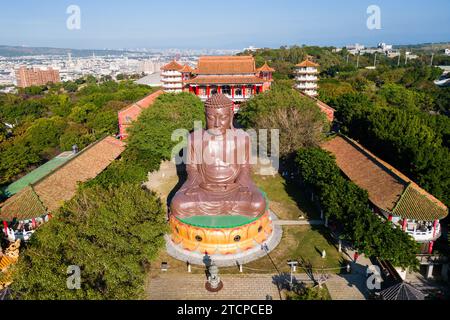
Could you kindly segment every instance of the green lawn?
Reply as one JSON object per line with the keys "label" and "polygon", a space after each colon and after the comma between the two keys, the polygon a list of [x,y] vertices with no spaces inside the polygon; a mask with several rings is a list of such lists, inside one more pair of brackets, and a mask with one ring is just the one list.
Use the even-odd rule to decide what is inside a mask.
{"label": "green lawn", "polygon": [[[276,272],[276,268],[281,272],[289,272],[289,267],[286,261],[291,260],[303,261],[309,262],[318,273],[320,268],[339,268],[343,262],[343,256],[338,251],[335,245],[326,238],[327,230],[325,227],[297,226],[284,226],[282,239],[279,245],[269,255],[246,265],[248,267],[254,269],[254,272],[263,272],[265,273],[269,271]],[[326,253],[326,258],[320,257],[323,249]],[[340,270],[328,270],[329,273],[338,273]],[[304,272],[304,270],[299,269],[298,272]]]}
{"label": "green lawn", "polygon": [[252,178],[256,185],[265,192],[266,192],[270,202],[270,208],[280,219],[289,220],[296,220],[301,216],[307,219],[317,219],[321,216],[316,208],[311,204],[305,191],[301,189],[293,183],[287,182],[280,175],[270,176],[265,176],[253,174]]}

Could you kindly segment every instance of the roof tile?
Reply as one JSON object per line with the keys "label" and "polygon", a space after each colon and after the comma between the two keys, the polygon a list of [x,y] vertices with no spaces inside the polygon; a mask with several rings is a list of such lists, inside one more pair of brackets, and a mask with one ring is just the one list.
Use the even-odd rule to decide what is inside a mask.
{"label": "roof tile", "polygon": [[47,212],[44,206],[40,200],[38,196],[31,186],[27,186],[19,192],[8,199],[1,205],[0,212],[0,220],[5,220],[10,221],[16,218],[20,220],[24,220],[34,218],[43,215]]}
{"label": "roof tile", "polygon": [[198,66],[196,72],[197,74],[212,75],[212,74],[217,75],[222,74],[226,75],[239,74],[256,74],[255,59],[251,56],[200,56],[198,62]]}
{"label": "roof tile", "polygon": [[406,176],[392,166],[380,159],[356,142],[344,136],[340,135],[322,144],[322,148],[332,153],[336,158],[337,164],[346,176],[354,182],[360,187],[368,191],[370,201],[378,207],[382,209],[400,216],[413,219],[430,221],[436,219],[441,219],[447,215],[448,209],[443,203],[421,188]]}

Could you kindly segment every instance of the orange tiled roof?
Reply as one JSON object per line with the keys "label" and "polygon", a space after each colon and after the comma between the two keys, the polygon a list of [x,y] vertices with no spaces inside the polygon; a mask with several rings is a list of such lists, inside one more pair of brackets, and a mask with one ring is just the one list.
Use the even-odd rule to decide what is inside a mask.
{"label": "orange tiled roof", "polygon": [[317,64],[309,60],[305,60],[295,66],[298,67],[319,67],[319,64]]}
{"label": "orange tiled roof", "polygon": [[159,90],[147,96],[140,100],[135,103],[136,104],[141,108],[145,109],[152,105],[155,100],[162,94],[165,92],[163,90]]}
{"label": "orange tiled roof", "polygon": [[421,220],[428,220],[441,219],[447,215],[448,210],[446,206],[433,196],[421,188],[409,178],[387,163],[380,159],[356,142],[345,136],[338,136],[322,144],[321,147],[335,155],[337,164],[346,176],[360,187],[368,191],[370,201],[378,207],[384,210],[406,218]]}
{"label": "orange tiled roof", "polygon": [[267,63],[266,61],[263,66],[257,69],[257,72],[275,72],[275,69],[271,68]]}
{"label": "orange tiled roof", "polygon": [[230,74],[256,73],[255,62],[253,56],[201,56],[198,61],[197,74],[211,75]]}
{"label": "orange tiled roof", "polygon": [[334,113],[336,110],[322,101],[314,97],[307,95],[301,91],[297,91],[303,96],[312,99],[316,102],[316,104],[320,109],[320,110],[326,114],[327,118],[330,122],[333,122],[334,120]]}
{"label": "orange tiled roof", "polygon": [[129,109],[137,108],[141,109],[145,109],[152,105],[153,103],[159,95],[163,94],[165,92],[163,90],[159,90],[155,92],[154,92],[138,101],[127,106],[118,111],[119,116],[120,114],[125,112]]}
{"label": "orange tiled roof", "polygon": [[195,70],[189,66],[190,65],[185,64],[182,69],[178,70],[183,73],[191,73]]}
{"label": "orange tiled roof", "polygon": [[260,84],[265,82],[266,80],[259,78],[255,76],[201,76],[201,75],[191,79],[184,82],[190,84]]}
{"label": "orange tiled roof", "polygon": [[115,159],[122,153],[125,148],[125,143],[113,137],[109,136],[92,144],[81,151],[76,156],[54,171],[37,182],[33,186],[34,190],[44,205],[50,212],[59,208],[63,202],[72,198],[75,194],[78,182],[84,182],[95,177],[101,172]]}
{"label": "orange tiled roof", "polygon": [[178,71],[182,69],[184,67],[178,63],[174,60],[171,61],[171,62],[167,64],[162,67],[161,66],[161,70],[174,70]]}

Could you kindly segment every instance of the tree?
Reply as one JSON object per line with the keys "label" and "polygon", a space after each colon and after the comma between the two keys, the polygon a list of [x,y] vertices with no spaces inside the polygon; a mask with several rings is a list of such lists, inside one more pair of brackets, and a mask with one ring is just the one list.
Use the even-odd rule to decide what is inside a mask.
{"label": "tree", "polygon": [[[53,219],[38,229],[23,252],[17,265],[13,270],[13,283],[11,288],[15,298],[28,299],[131,299],[141,298],[143,294],[145,271],[146,266],[154,259],[164,244],[163,235],[168,231],[163,207],[156,195],[144,190],[137,184],[121,184],[119,188],[105,189],[97,187],[82,190],[70,201],[63,206]],[[71,290],[66,287],[68,266],[78,266],[81,271],[81,290]]]}
{"label": "tree", "polygon": [[63,83],[63,87],[66,92],[72,93],[77,91],[78,89],[78,84],[74,82],[70,81],[68,81]]}
{"label": "tree", "polygon": [[326,288],[321,288],[318,286],[310,287],[312,286],[306,286],[297,292],[295,292],[289,293],[287,297],[288,300],[330,300],[329,295],[329,294]]}
{"label": "tree", "polygon": [[398,108],[405,109],[413,112],[421,110],[427,111],[431,109],[433,104],[431,96],[426,95],[426,94],[410,90],[400,85],[390,83],[383,86],[380,90],[378,94],[380,101],[393,107]]}
{"label": "tree", "polygon": [[367,191],[360,188],[352,182],[347,180],[341,175],[333,157],[328,152],[318,148],[305,148],[298,151],[296,161],[301,181],[313,189],[319,198],[321,207],[327,217],[337,220],[343,227],[343,236],[352,242],[359,252],[363,252],[368,256],[372,256],[391,261],[395,266],[416,268],[418,264],[416,257],[419,248],[414,239],[400,229],[393,226],[390,221],[383,221],[369,209],[369,201]]}
{"label": "tree", "polygon": [[276,86],[271,90],[262,94],[257,95],[245,103],[238,114],[238,121],[247,128],[260,129],[280,129],[280,140],[279,149],[281,157],[288,157],[296,150],[302,147],[316,145],[322,138],[324,132],[328,130],[328,125],[325,116],[316,105],[314,101],[307,97],[303,96],[295,90],[291,88],[283,86]]}
{"label": "tree", "polygon": [[89,133],[88,129],[83,126],[83,125],[75,123],[70,123],[67,127],[64,132],[60,137],[59,142],[59,146],[61,150],[71,150],[73,145],[77,145],[80,150],[85,147],[91,143],[95,141],[95,136]]}
{"label": "tree", "polygon": [[97,106],[93,103],[87,103],[87,104],[80,106],[75,106],[72,110],[69,116],[69,119],[78,123],[86,123],[87,121],[90,117],[91,113],[93,113],[97,110]]}
{"label": "tree", "polygon": [[31,87],[27,87],[22,90],[25,94],[30,95],[31,95],[35,96],[40,95],[45,91],[47,90],[47,87],[45,86],[29,86]]}
{"label": "tree", "polygon": [[194,121],[200,121],[205,124],[204,106],[199,98],[189,93],[181,93],[177,94],[166,94],[159,96],[151,107],[143,111],[139,118],[129,130],[130,136],[128,142],[128,146],[125,152],[124,158],[128,160],[132,159],[143,166],[149,171],[158,169],[161,161],[166,160],[170,160],[172,149],[179,141],[172,141],[171,137],[174,130],[183,129],[190,131],[194,128]]}
{"label": "tree", "polygon": [[355,91],[352,86],[348,83],[340,81],[333,79],[326,79],[319,82],[319,98],[327,104],[334,105],[334,101],[340,96],[347,93],[354,93]]}
{"label": "tree", "polygon": [[29,147],[31,152],[39,153],[43,155],[46,154],[48,155],[54,153],[48,150],[50,150],[58,145],[59,138],[63,132],[67,124],[62,118],[58,117],[54,117],[46,119],[39,119],[34,122],[26,131],[23,137],[24,141]]}

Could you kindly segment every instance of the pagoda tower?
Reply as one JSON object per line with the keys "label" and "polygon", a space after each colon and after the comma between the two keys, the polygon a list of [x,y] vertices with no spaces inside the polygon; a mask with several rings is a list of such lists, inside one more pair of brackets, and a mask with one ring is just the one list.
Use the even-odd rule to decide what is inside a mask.
{"label": "pagoda tower", "polygon": [[161,67],[161,79],[162,85],[164,92],[173,93],[177,93],[182,92],[183,84],[182,75],[181,71],[184,67],[178,63],[174,60],[169,63]]}
{"label": "pagoda tower", "polygon": [[318,75],[318,69],[319,65],[307,59],[300,63],[295,66],[294,74],[295,76],[295,88],[301,91],[305,94],[311,97],[316,97],[318,94],[317,90],[318,88],[317,82],[318,80],[317,73]]}
{"label": "pagoda tower", "polygon": [[183,82],[191,79],[192,77],[193,72],[194,74],[194,69],[192,68],[187,64],[186,64],[178,71],[180,72],[182,76],[182,80]]}
{"label": "pagoda tower", "polygon": [[272,68],[265,62],[263,66],[257,69],[257,76],[265,81],[263,85],[263,89],[262,90],[263,92],[269,89],[273,80],[273,74],[275,71],[276,70]]}

